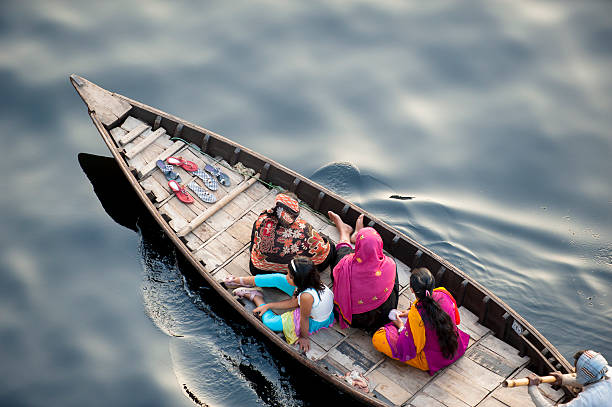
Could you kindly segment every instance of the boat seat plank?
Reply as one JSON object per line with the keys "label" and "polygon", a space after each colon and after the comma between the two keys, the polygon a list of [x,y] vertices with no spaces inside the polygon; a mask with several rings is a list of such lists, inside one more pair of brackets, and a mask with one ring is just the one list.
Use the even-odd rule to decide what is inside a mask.
{"label": "boat seat plank", "polygon": [[132,158],[143,151],[161,136],[166,133],[165,129],[159,128],[146,136],[146,138],[130,148],[125,150],[125,154],[128,159]]}
{"label": "boat seat plank", "polygon": [[492,331],[478,323],[478,317],[474,314],[465,308],[462,305],[459,309],[460,318],[461,322],[459,326],[460,329],[469,334],[471,338],[477,341],[486,334]]}
{"label": "boat seat plank", "polygon": [[143,121],[132,116],[128,116],[121,126],[119,126],[128,132],[142,125],[146,125],[147,124]]}
{"label": "boat seat plank", "polygon": [[[524,386],[513,388],[505,388],[500,386],[491,393],[487,399],[492,399],[509,406],[528,406],[533,405],[531,398],[528,393],[528,387]],[[563,390],[554,390],[550,384],[543,383],[538,386],[539,391],[554,405],[564,396]],[[525,368],[512,375],[512,379],[525,377],[534,372]]]}
{"label": "boat seat plank", "polygon": [[[126,158],[129,165],[138,171],[152,163],[155,163],[158,155],[169,147],[172,143],[167,134],[164,134],[143,150],[132,158]],[[146,129],[142,136],[148,136],[154,133],[150,129]],[[139,143],[145,138],[138,137],[135,142]]]}
{"label": "boat seat plank", "polygon": [[214,239],[210,239],[204,247],[200,249],[196,252],[196,256],[200,256],[200,252],[204,252],[213,254],[214,258],[221,262],[216,266],[222,265],[221,264],[237,253],[242,248],[237,241],[230,236],[229,238],[233,240],[234,243],[238,243],[238,248],[234,247],[229,247],[223,242],[218,238]]}
{"label": "boat seat plank", "polygon": [[[151,130],[151,127],[146,124],[141,124],[130,131],[126,133],[121,137],[115,140],[120,146],[124,146],[132,141],[136,138],[142,135],[143,132]],[[124,131],[126,129],[119,128]]]}
{"label": "boat seat plank", "polygon": [[380,398],[381,395],[383,399],[387,400],[393,405],[401,405],[407,401],[412,395],[383,374],[377,371],[374,371],[367,376],[370,382],[370,386],[373,390],[375,395]]}
{"label": "boat seat plank", "polygon": [[377,372],[383,375],[407,392],[411,396],[418,392],[431,378],[428,373],[405,364],[399,361],[386,357],[383,363],[376,367],[370,374]]}
{"label": "boat seat plank", "polygon": [[126,130],[120,127],[116,127],[112,129],[109,132],[117,144],[119,139],[120,140],[127,132]]}
{"label": "boat seat plank", "polygon": [[412,293],[408,290],[409,291],[405,291],[399,296],[397,309],[400,310],[406,310],[410,308],[410,304],[414,301],[414,298],[412,298],[408,295]]}

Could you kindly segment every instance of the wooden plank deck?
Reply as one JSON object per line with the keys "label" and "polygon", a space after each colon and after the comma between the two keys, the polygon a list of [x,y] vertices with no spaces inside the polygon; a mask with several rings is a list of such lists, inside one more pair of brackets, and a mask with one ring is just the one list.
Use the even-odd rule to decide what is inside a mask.
{"label": "wooden plank deck", "polygon": [[[368,377],[373,396],[389,405],[406,406],[503,406],[526,405],[528,397],[525,389],[508,389],[500,387],[504,379],[527,376],[528,358],[519,356],[518,351],[495,337],[491,331],[478,323],[478,317],[460,306],[461,328],[471,336],[467,353],[454,364],[442,370],[433,376],[387,357],[373,348],[370,336],[361,330],[350,328],[342,331],[337,325],[312,335],[311,350],[304,356],[333,372],[342,375],[355,369]],[[210,191],[218,200],[229,194],[248,179],[219,158],[211,157],[180,141],[172,140],[163,128],[153,131],[144,122],[129,116],[121,125],[109,131],[129,164],[136,171],[141,185],[173,229],[177,232],[212,205],[195,198],[194,204],[186,205],[179,201],[170,190],[163,174],[155,165],[156,161],[172,155],[179,155],[203,168],[205,164],[220,166],[231,179],[231,186],[220,185],[218,191]],[[249,248],[252,225],[262,211],[272,207],[277,190],[256,182],[183,238],[195,257],[204,264],[204,269],[220,282],[226,275],[249,276]],[[326,216],[303,206],[300,216],[333,241],[338,241],[338,233]],[[409,289],[410,267],[396,259],[401,289],[398,309],[408,308],[414,297]],[[174,170],[181,176],[183,186],[194,180],[204,187],[202,182],[184,169],[175,166]],[[551,401],[557,402],[564,394],[560,391],[555,391],[548,385],[539,386]],[[275,301],[288,297],[277,290],[264,289],[266,301]],[[322,280],[331,288],[330,268],[322,272]]]}

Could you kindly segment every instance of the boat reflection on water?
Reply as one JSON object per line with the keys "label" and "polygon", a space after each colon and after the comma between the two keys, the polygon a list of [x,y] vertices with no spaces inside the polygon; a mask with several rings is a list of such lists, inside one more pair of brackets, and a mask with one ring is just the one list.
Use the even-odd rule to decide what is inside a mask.
{"label": "boat reflection on water", "polygon": [[240,317],[207,283],[173,245],[139,199],[113,158],[84,153],[80,153],[77,160],[93,187],[95,193],[104,209],[115,222],[138,233],[141,239],[138,250],[143,268],[142,294],[145,311],[155,325],[168,336],[172,367],[177,378],[177,384],[196,405],[220,404],[229,405],[271,405],[294,406],[342,403],[346,401],[346,396],[295,361],[291,360],[273,346],[268,346],[263,337]]}

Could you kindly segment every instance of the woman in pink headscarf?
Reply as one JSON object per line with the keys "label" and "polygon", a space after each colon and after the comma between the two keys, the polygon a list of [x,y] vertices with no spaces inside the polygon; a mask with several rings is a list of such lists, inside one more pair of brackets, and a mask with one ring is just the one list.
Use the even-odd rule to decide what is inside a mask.
{"label": "woman in pink headscarf", "polygon": [[[397,307],[399,296],[399,284],[397,276],[396,264],[392,259],[384,255],[382,239],[375,229],[368,227],[363,227],[363,214],[358,218],[354,234],[352,227],[344,223],[338,215],[331,211],[327,214],[336,226],[340,234],[340,239],[336,246],[336,264],[333,268],[332,275],[335,309],[341,328],[349,326],[374,331],[388,322],[388,312]],[[355,245],[355,250],[351,246],[352,241]]]}

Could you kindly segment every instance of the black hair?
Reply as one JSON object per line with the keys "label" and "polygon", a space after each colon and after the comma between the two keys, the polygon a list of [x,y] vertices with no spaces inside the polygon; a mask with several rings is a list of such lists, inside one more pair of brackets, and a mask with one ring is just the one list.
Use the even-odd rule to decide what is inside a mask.
{"label": "black hair", "polygon": [[416,296],[419,301],[416,306],[426,326],[435,330],[439,345],[443,356],[447,359],[451,359],[455,354],[458,347],[458,334],[451,318],[431,296],[435,287],[435,280],[430,271],[426,268],[417,268],[412,273],[410,279],[410,285]]}
{"label": "black hair", "polygon": [[314,288],[318,292],[324,290],[325,286],[320,280],[320,277],[316,267],[310,258],[302,256],[296,256],[290,263],[288,269],[293,281],[296,286],[296,290],[294,294],[296,297],[302,292],[309,288]]}

